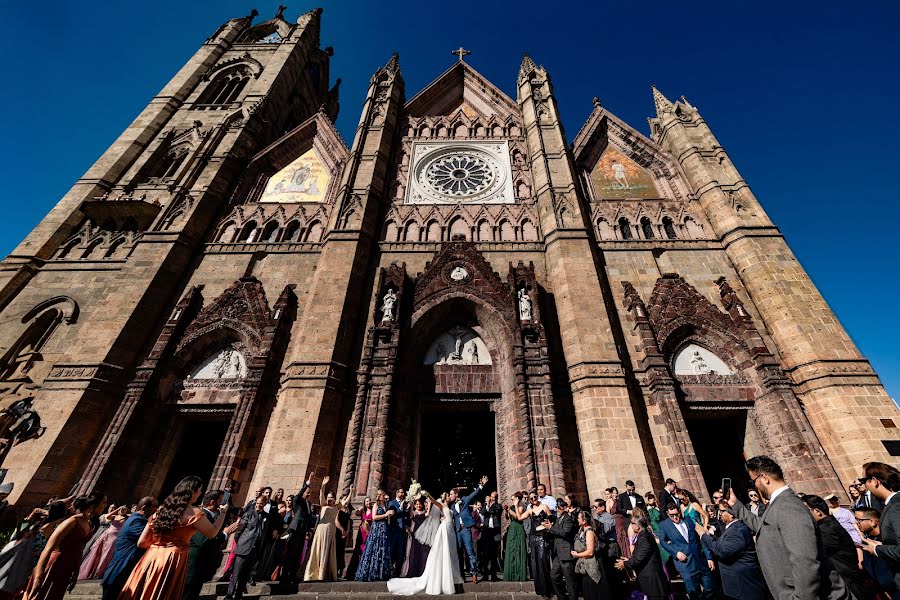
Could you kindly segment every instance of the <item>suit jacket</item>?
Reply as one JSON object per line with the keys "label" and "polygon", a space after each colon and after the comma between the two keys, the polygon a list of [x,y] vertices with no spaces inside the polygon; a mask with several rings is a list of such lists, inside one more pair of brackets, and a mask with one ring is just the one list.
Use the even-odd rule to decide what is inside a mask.
{"label": "suit jacket", "polygon": [[670,506],[678,507],[679,505],[678,501],[669,493],[667,489],[663,488],[658,495],[658,506],[660,510],[660,520],[667,519],[667,511]]}
{"label": "suit jacket", "polygon": [[876,550],[876,556],[886,562],[892,573],[895,584],[900,590],[900,494],[893,496],[882,513],[880,521],[880,528],[882,545],[878,546]]}
{"label": "suit jacket", "polygon": [[[492,535],[499,533],[503,511],[502,507],[499,503],[495,503],[489,507],[485,506],[482,510],[482,518],[484,529],[486,534],[490,533]],[[493,517],[494,528],[488,528],[489,519]]]}
{"label": "suit jacket", "polygon": [[635,572],[639,588],[647,597],[667,597],[669,593],[669,582],[663,570],[661,558],[656,540],[650,531],[644,530],[637,537],[631,558],[624,563]]}
{"label": "suit jacket", "polygon": [[[222,557],[221,552],[227,541],[227,536],[220,531],[214,538],[207,538],[201,533],[197,532],[191,537],[189,547],[189,557],[186,584],[199,580],[205,583],[213,578],[220,562]],[[214,524],[216,518],[215,514],[205,508],[201,508],[209,521]]]}
{"label": "suit jacket", "polygon": [[389,502],[387,506],[388,510],[394,510],[395,514],[390,520],[390,533],[394,535],[403,533],[409,525],[409,515],[408,511],[409,507],[409,502],[406,500],[403,501],[401,510],[401,502],[395,498]]}
{"label": "suit jacket", "polygon": [[577,560],[570,555],[573,549],[573,545],[577,532],[577,524],[571,514],[565,513],[556,520],[550,529],[544,531],[544,535],[552,544],[552,553],[561,561],[572,561]]}
{"label": "suit jacket", "polygon": [[[628,516],[633,508],[628,493],[622,493],[617,497],[616,508],[618,513],[623,515]],[[645,508],[645,502],[641,495],[635,493],[630,495],[636,498],[636,507]]]}
{"label": "suit jacket", "polygon": [[476,525],[470,509],[470,505],[478,494],[482,492],[482,486],[479,484],[472,493],[468,496],[461,498],[458,509],[455,502],[451,507],[451,513],[453,516],[456,531],[460,531],[464,528],[470,528]]}
{"label": "suit jacket", "polygon": [[820,545],[820,556],[824,562],[828,561],[844,581],[855,600],[871,600],[874,595],[874,585],[866,575],[864,571],[858,570],[858,557],[855,545],[848,532],[835,517],[829,515],[816,523],[818,541]]}
{"label": "suit jacket", "polygon": [[309,529],[312,521],[312,517],[311,508],[309,502],[303,498],[304,492],[308,489],[309,485],[306,482],[300,490],[294,497],[292,506],[293,518],[288,528],[293,532],[304,532]]}
{"label": "suit jacket", "polygon": [[[683,517],[683,521],[687,527],[688,537],[687,542],[671,519],[660,521],[658,535],[660,545],[673,557],[677,569],[683,574],[692,575],[699,572],[706,567],[700,565],[707,560],[712,560],[713,556],[711,552],[706,546],[702,546],[694,528],[696,523],[688,517]],[[678,561],[675,557],[678,552],[684,553],[688,559],[684,562]]]}
{"label": "suit jacket", "polygon": [[112,586],[117,589],[121,589],[145,550],[137,548],[137,543],[148,522],[147,517],[134,511],[123,525],[116,538],[114,548],[113,556],[104,573],[101,584],[105,587]]}
{"label": "suit jacket", "polygon": [[236,556],[247,556],[253,553],[260,544],[264,536],[265,526],[265,519],[266,513],[256,511],[255,506],[241,513],[240,522],[236,531],[236,544],[233,551]]}
{"label": "suit jacket", "polygon": [[806,506],[791,488],[787,488],[772,500],[761,517],[753,514],[739,501],[733,508],[735,514],[755,533],[758,559],[768,588],[775,600],[815,600],[827,598],[831,600],[846,600],[850,597],[847,588],[831,568],[826,579],[821,580],[820,563],[818,556],[815,524]]}
{"label": "suit jacket", "polygon": [[740,600],[762,600],[766,593],[766,589],[763,583],[752,534],[749,528],[740,521],[735,521],[729,526],[725,527],[719,536],[703,535],[701,541],[718,561],[724,596]]}

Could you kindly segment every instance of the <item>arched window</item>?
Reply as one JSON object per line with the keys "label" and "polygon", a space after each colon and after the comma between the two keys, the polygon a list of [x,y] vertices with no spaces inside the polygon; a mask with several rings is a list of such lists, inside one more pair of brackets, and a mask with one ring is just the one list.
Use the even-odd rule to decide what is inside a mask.
{"label": "arched window", "polygon": [[310,242],[320,242],[322,238],[323,232],[323,226],[317,221],[313,221],[309,226],[306,233],[305,241]]}
{"label": "arched window", "polygon": [[394,221],[389,221],[385,223],[384,234],[384,241],[391,242],[398,241],[399,233],[398,227]]}
{"label": "arched window", "polygon": [[598,219],[597,226],[598,234],[601,240],[611,240],[615,239],[615,234],[613,228],[606,219],[601,217],[602,218]]}
{"label": "arched window", "polygon": [[515,233],[512,224],[508,221],[504,219],[499,224],[499,241],[515,241]]}
{"label": "arched window", "polygon": [[263,232],[259,239],[264,242],[273,242],[277,241],[279,231],[278,222],[273,220],[266,224],[263,230]]}
{"label": "arched window", "polygon": [[703,231],[701,226],[696,223],[692,218],[688,216],[684,221],[684,225],[689,237],[693,239],[703,239]]}
{"label": "arched window", "polygon": [[217,240],[222,243],[231,243],[235,241],[235,237],[237,232],[237,228],[234,222],[228,222],[222,230]]}
{"label": "arched window", "polygon": [[478,237],[479,241],[486,242],[493,241],[490,226],[486,220],[481,220],[478,224]]}
{"label": "arched window", "polygon": [[668,239],[676,239],[677,237],[673,221],[670,217],[664,217],[662,221],[664,233]]}
{"label": "arched window", "polygon": [[151,159],[145,171],[143,171],[145,179],[173,179],[185,161],[189,154],[189,148],[184,145],[180,145],[175,148],[165,147],[159,150],[156,157]]}
{"label": "arched window", "polygon": [[633,236],[629,220],[623,217],[618,220],[618,222],[621,238],[621,239],[626,240],[633,239]]}
{"label": "arched window", "polygon": [[537,241],[538,239],[537,232],[535,226],[530,220],[526,219],[522,222],[521,229],[522,234],[520,238],[524,241]]}
{"label": "arched window", "polygon": [[98,256],[91,256],[100,245],[102,241],[102,238],[98,238],[89,245],[82,254],[80,258],[82,259],[99,258]]}
{"label": "arched window", "polygon": [[411,221],[406,224],[404,239],[406,241],[418,242],[420,234],[418,223],[414,221]]}
{"label": "arched window", "polygon": [[125,238],[121,238],[112,244],[106,252],[104,256],[106,258],[118,258],[117,254],[124,250],[122,247],[125,242]]}
{"label": "arched window", "polygon": [[644,239],[654,239],[655,237],[652,224],[649,218],[643,217],[640,222],[641,226],[641,229]]}
{"label": "arched window", "polygon": [[79,238],[69,242],[66,246],[64,246],[57,256],[58,259],[62,259],[67,258],[74,248],[81,243],[81,239]]}
{"label": "arched window", "polygon": [[441,234],[440,227],[437,221],[432,220],[428,223],[426,235],[426,240],[432,242],[441,241]]}
{"label": "arched window", "polygon": [[455,239],[459,239],[458,235],[467,240],[470,238],[469,228],[465,221],[460,217],[458,217],[452,221],[449,228],[449,236],[451,240]]}
{"label": "arched window", "polygon": [[255,221],[249,221],[242,229],[236,241],[240,243],[250,243],[256,240],[259,232]]}
{"label": "arched window", "polygon": [[284,234],[282,238],[283,241],[295,242],[298,241],[300,233],[300,226],[298,221],[294,220],[289,222],[284,231]]}
{"label": "arched window", "polygon": [[243,90],[249,82],[251,77],[248,71],[235,69],[225,73],[221,74],[208,84],[206,88],[201,94],[197,101],[198,108],[216,107],[220,107],[229,105],[237,100]]}

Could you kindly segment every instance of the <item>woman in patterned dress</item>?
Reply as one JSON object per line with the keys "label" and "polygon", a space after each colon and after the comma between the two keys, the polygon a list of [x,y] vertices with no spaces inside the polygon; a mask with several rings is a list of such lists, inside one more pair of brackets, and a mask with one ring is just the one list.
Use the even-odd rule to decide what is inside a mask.
{"label": "woman in patterned dress", "polygon": [[394,516],[394,511],[386,509],[386,493],[382,490],[378,490],[376,497],[376,504],[372,517],[372,524],[365,543],[365,547],[356,571],[356,581],[385,581],[391,578],[392,572],[388,531],[388,523],[390,518]]}

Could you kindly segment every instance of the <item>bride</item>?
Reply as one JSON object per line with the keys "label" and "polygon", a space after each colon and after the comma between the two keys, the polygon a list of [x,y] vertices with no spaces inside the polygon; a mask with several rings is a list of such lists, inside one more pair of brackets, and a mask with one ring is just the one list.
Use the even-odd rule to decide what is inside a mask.
{"label": "bride", "polygon": [[400,595],[411,595],[423,593],[430,595],[455,594],[455,585],[464,583],[459,568],[455,530],[447,493],[442,494],[440,502],[431,497],[426,491],[422,493],[430,500],[431,506],[428,517],[416,531],[416,538],[431,548],[427,557],[424,571],[421,576],[413,578],[391,578],[387,583],[389,593]]}

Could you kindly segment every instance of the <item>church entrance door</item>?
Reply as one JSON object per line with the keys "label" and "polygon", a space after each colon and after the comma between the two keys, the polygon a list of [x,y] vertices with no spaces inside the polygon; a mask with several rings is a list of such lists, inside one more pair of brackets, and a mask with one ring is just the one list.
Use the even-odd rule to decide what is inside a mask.
{"label": "church entrance door", "polygon": [[428,404],[423,408],[420,432],[418,480],[427,491],[436,497],[452,488],[459,488],[463,491],[471,491],[481,476],[489,476],[488,490],[496,489],[497,482],[495,417],[488,401],[447,401]]}
{"label": "church entrance door", "polygon": [[204,486],[208,486],[223,445],[229,424],[228,420],[191,420],[185,422],[177,438],[177,446],[166,476],[158,493],[160,498],[167,496],[184,477],[195,475],[203,479]]}
{"label": "church entrance door", "polygon": [[[748,486],[747,475],[744,469],[745,457],[744,451],[747,425],[747,411],[743,410],[720,411],[699,411],[685,416],[685,421],[709,495],[721,487],[722,479],[726,477],[732,479],[732,486],[739,497],[743,497]],[[690,490],[696,494],[701,490]]]}

